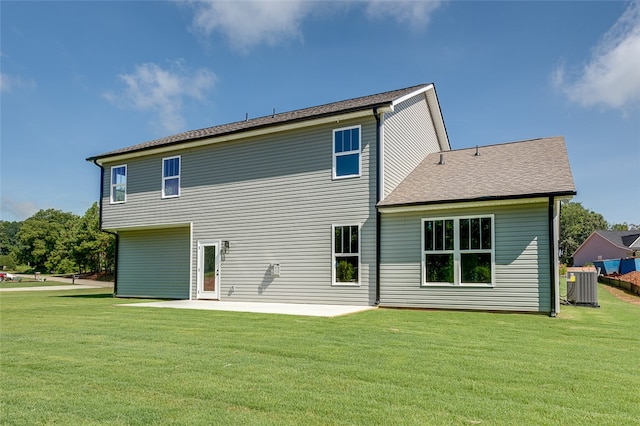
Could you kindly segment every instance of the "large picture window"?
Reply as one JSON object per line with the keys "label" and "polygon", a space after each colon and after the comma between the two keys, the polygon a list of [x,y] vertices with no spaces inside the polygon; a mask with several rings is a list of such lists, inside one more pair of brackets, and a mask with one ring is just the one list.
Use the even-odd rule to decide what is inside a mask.
{"label": "large picture window", "polygon": [[126,202],[127,171],[127,165],[121,165],[119,166],[115,166],[111,168],[110,202],[113,204],[122,203]]}
{"label": "large picture window", "polygon": [[162,198],[178,197],[180,194],[180,167],[181,157],[177,156],[163,159]]}
{"label": "large picture window", "polygon": [[333,131],[333,178],[339,178],[358,177],[361,173],[361,126],[356,126],[347,128],[337,129]]}
{"label": "large picture window", "polygon": [[493,216],[423,219],[423,254],[422,258],[423,280],[423,285],[492,285],[494,273],[493,226]]}
{"label": "large picture window", "polygon": [[358,225],[341,225],[333,227],[333,282],[337,285],[359,285],[360,255],[360,229]]}

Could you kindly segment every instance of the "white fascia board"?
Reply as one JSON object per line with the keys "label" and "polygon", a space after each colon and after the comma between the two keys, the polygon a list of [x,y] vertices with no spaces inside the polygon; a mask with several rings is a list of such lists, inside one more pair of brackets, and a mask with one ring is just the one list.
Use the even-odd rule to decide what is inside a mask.
{"label": "white fascia board", "polygon": [[449,203],[403,206],[383,206],[377,209],[382,213],[398,213],[431,211],[467,208],[505,206],[531,204],[542,203],[548,203],[548,198],[542,197],[535,198],[510,199],[498,200],[476,201]]}
{"label": "white fascia board", "polygon": [[443,151],[447,151],[451,149],[450,144],[444,123],[444,121],[435,90],[434,84],[430,84],[393,101],[391,106],[393,112],[393,108],[398,104],[420,94],[424,93],[435,128],[439,143],[440,149]]}
{"label": "white fascia board", "polygon": [[433,90],[434,88],[434,84],[430,84],[428,85],[408,94],[401,97],[397,99],[392,102],[392,108],[401,103],[419,94],[427,92],[429,90]]}
{"label": "white fascia board", "polygon": [[[224,142],[242,139],[285,131],[304,128],[329,123],[338,123],[342,121],[369,116],[373,116],[373,109],[369,109],[348,113],[290,123],[269,127],[243,131],[239,131],[235,133],[219,136],[206,137],[198,140],[172,144],[167,146],[161,146],[140,151],[119,154],[95,160],[101,165],[107,162],[118,162],[135,158],[169,152],[174,152],[178,150],[187,149]],[[381,108],[377,111],[382,112],[388,110],[388,108]]]}

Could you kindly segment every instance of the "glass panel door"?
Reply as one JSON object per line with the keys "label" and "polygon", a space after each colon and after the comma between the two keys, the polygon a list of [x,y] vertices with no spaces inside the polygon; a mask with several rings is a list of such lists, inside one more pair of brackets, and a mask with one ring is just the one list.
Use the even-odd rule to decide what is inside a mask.
{"label": "glass panel door", "polygon": [[198,245],[198,299],[219,299],[220,272],[219,242],[200,242]]}

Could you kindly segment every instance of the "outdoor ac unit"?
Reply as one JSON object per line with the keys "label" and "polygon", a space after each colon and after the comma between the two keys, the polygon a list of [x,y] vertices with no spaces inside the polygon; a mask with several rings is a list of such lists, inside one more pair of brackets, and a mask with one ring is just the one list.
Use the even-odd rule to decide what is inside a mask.
{"label": "outdoor ac unit", "polygon": [[595,268],[591,267],[584,267],[582,268],[568,268],[566,276],[567,278],[567,298],[569,301],[578,305],[586,305],[588,306],[599,307],[597,299],[597,276],[598,274]]}

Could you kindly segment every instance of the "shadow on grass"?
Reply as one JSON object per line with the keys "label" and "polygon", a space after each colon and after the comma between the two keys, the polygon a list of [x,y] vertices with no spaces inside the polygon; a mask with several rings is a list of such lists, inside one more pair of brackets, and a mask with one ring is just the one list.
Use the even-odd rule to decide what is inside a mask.
{"label": "shadow on grass", "polygon": [[87,294],[67,295],[63,295],[55,296],[53,297],[70,298],[87,298],[91,299],[102,298],[114,298],[113,294],[109,293],[103,293],[101,294]]}

